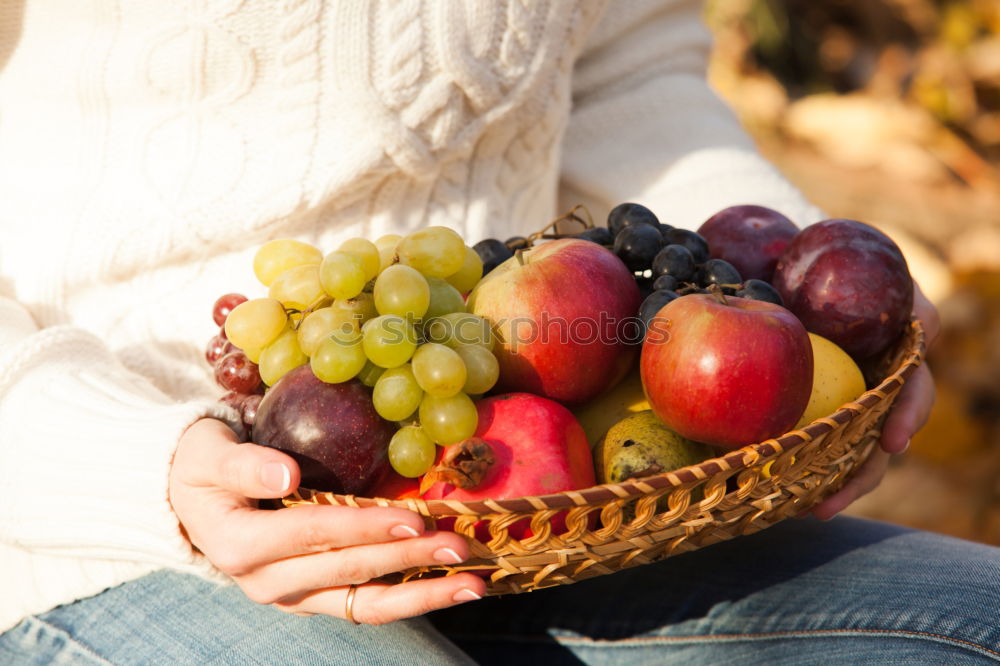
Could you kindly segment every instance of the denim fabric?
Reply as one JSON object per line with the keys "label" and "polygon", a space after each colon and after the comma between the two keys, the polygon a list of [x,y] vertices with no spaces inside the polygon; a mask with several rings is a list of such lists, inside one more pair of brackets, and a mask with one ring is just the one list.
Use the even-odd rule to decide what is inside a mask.
{"label": "denim fabric", "polygon": [[967,664],[1000,662],[1000,549],[869,521],[841,518],[828,522],[792,519],[763,532],[667,560],[572,585],[466,604],[428,616],[437,630],[423,618],[381,627],[355,627],[338,619],[294,617],[247,601],[235,587],[221,588],[189,576],[163,571],[24,621],[0,637],[0,664],[460,664],[465,658],[455,645],[482,664],[771,664]]}

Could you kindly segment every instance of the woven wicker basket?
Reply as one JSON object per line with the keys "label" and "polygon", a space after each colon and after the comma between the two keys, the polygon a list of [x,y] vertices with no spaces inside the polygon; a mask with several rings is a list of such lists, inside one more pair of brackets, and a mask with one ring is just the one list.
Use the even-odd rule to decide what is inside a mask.
{"label": "woven wicker basket", "polygon": [[[574,582],[643,564],[757,531],[805,511],[837,490],[878,444],[883,418],[905,381],[923,360],[925,339],[919,321],[913,321],[890,359],[891,373],[874,389],[802,429],[681,469],[637,480],[550,495],[495,501],[466,502],[411,499],[394,501],[301,490],[284,501],[289,506],[313,503],[358,507],[397,506],[421,513],[432,528],[438,519],[448,518],[449,528],[469,538],[472,558],[459,566],[418,567],[386,578],[390,582],[471,570],[486,573],[489,594],[517,593]],[[529,518],[532,535],[519,540],[508,535],[509,526]],[[566,532],[553,534],[550,521],[557,514],[565,514]],[[484,520],[491,538],[487,543],[475,539],[476,526]],[[665,511],[658,511],[658,499],[668,494]]]}

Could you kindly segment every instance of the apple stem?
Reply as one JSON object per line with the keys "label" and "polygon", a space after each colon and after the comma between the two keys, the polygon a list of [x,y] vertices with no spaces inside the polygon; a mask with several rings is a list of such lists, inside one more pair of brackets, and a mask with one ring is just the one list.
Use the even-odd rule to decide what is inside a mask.
{"label": "apple stem", "polygon": [[518,263],[522,266],[526,265],[527,261],[525,257],[525,249],[519,249],[515,251],[515,256],[517,259]]}
{"label": "apple stem", "polygon": [[723,305],[728,305],[725,294],[720,286],[716,284],[711,284],[708,288],[708,292],[715,297],[717,301]]}

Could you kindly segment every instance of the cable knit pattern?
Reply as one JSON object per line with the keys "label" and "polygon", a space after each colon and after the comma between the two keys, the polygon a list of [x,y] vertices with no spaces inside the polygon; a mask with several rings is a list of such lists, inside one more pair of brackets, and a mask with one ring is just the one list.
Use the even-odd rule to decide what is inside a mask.
{"label": "cable knit pattern", "polygon": [[0,558],[9,565],[0,569],[0,631],[24,616],[92,594],[163,566],[216,575],[185,541],[167,500],[168,467],[181,431],[202,415],[228,418],[201,352],[215,329],[208,316],[215,297],[228,291],[263,294],[250,269],[254,249],[270,237],[296,237],[330,250],[347,236],[405,232],[433,223],[455,228],[470,242],[532,232],[573,202],[587,202],[598,219],[620,200],[643,201],[674,225],[694,227],[717,209],[735,203],[770,204],[806,224],[819,214],[763,161],[703,79],[708,43],[696,0],[390,0],[92,0],[35,0],[0,4],[0,396]]}

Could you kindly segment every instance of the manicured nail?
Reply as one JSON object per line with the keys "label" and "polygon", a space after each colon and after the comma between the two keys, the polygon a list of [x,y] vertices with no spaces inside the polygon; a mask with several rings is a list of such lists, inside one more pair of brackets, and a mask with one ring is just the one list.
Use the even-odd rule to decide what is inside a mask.
{"label": "manicured nail", "polygon": [[398,538],[418,537],[419,533],[413,528],[405,524],[401,524],[393,527],[390,531],[391,536]]}
{"label": "manicured nail", "polygon": [[444,547],[435,551],[433,555],[435,560],[442,563],[449,564],[456,564],[462,562],[463,560],[456,551],[448,547]]}
{"label": "manicured nail", "polygon": [[288,491],[290,483],[290,471],[287,466],[281,463],[273,462],[264,464],[260,467],[259,474],[260,479],[263,485],[272,491],[284,493]]}
{"label": "manicured nail", "polygon": [[463,602],[476,600],[480,600],[482,597],[474,591],[468,588],[463,588],[453,595],[453,600],[457,602]]}

